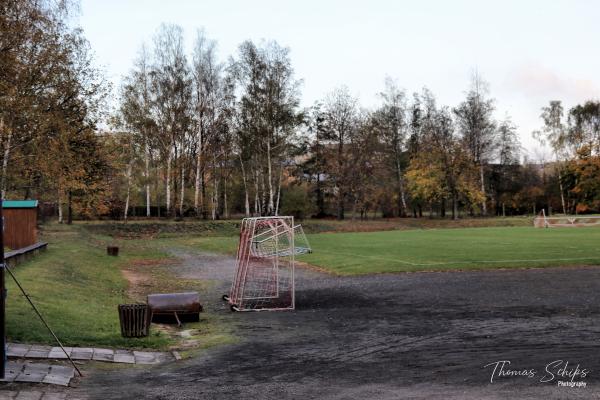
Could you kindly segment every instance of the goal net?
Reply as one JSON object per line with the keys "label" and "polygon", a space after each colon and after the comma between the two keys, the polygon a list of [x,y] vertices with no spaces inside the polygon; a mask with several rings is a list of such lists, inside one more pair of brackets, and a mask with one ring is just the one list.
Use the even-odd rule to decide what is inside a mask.
{"label": "goal net", "polygon": [[302,254],[312,252],[301,225],[294,225],[293,217],[256,217],[246,218],[242,221],[236,261],[236,271],[229,295],[222,296],[231,304],[232,310],[239,311],[278,310],[295,309],[294,264],[294,258],[296,254]]}
{"label": "goal net", "polygon": [[575,227],[596,226],[600,226],[600,216],[556,216],[550,217],[546,216],[545,212],[543,209],[538,216],[534,220],[534,227],[540,228],[561,227]]}

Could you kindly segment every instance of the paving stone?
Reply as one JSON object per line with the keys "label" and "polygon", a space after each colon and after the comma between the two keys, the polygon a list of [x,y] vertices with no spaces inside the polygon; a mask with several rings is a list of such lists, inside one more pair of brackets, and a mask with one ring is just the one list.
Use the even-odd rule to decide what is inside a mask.
{"label": "paving stone", "polygon": [[0,400],[12,400],[16,397],[17,393],[16,391],[6,391],[2,390],[1,392],[0,390]]}
{"label": "paving stone", "polygon": [[16,397],[16,400],[40,400],[43,394],[42,392],[36,391],[20,391]]}
{"label": "paving stone", "polygon": [[[90,360],[134,364],[132,363],[147,364],[156,364],[181,359],[181,355],[177,352],[158,352],[132,351],[124,349],[87,348],[65,347],[65,349],[73,360],[85,361]],[[67,357],[61,348],[48,346],[19,344],[15,343],[8,343],[8,353],[10,357],[16,358],[67,359]],[[4,381],[10,381],[12,377],[10,376]]]}
{"label": "paving stone", "polygon": [[24,365],[23,372],[28,373],[42,373],[46,374],[49,373],[50,369],[51,366],[47,364],[42,364],[29,362],[25,362]]}
{"label": "paving stone", "polygon": [[31,346],[30,350],[41,351],[47,351],[49,352],[52,348],[52,346],[42,345],[31,345]]}
{"label": "paving stone", "polygon": [[47,359],[49,354],[49,351],[41,351],[31,350],[29,351],[28,351],[25,357],[28,358],[32,358]]}
{"label": "paving stone", "polygon": [[48,359],[49,352],[39,351],[31,351],[31,350],[26,354],[25,358],[38,359]]}
{"label": "paving stone", "polygon": [[48,356],[52,348],[50,346],[46,346],[32,345],[29,351],[27,352],[26,357],[29,358],[48,358]]}
{"label": "paving stone", "polygon": [[114,350],[110,349],[104,349],[94,348],[94,354],[93,352],[92,360],[99,361],[105,361],[112,362],[113,360],[114,354]]}
{"label": "paving stone", "polygon": [[48,374],[43,377],[42,383],[58,385],[65,386],[69,386],[69,385],[71,378],[70,376],[52,374]]}
{"label": "paving stone", "polygon": [[[5,378],[3,381],[8,382],[44,383],[68,386],[72,377],[74,377],[75,368],[59,365],[53,365],[23,362],[11,362],[7,363]],[[21,396],[21,391],[18,396]]]}
{"label": "paving stone", "polygon": [[151,352],[134,351],[135,360],[137,364],[156,364],[159,362],[156,357],[156,353],[152,352]]}
{"label": "paving stone", "polygon": [[135,357],[133,354],[125,353],[116,353],[115,352],[113,361],[116,363],[125,363],[134,364],[135,362]]}
{"label": "paving stone", "polygon": [[41,383],[46,376],[47,374],[48,373],[30,372],[24,371],[17,375],[14,382],[40,383]]}
{"label": "paving stone", "polygon": [[6,365],[5,372],[5,378],[0,381],[5,382],[13,382],[16,377],[16,376],[20,374],[24,367],[24,363],[18,363],[9,361]]}
{"label": "paving stone", "polygon": [[9,343],[7,347],[7,357],[24,357],[30,349],[32,345],[21,344]]}
{"label": "paving stone", "polygon": [[153,352],[137,351],[133,351],[134,356],[137,358],[150,358],[154,359],[157,353]]}
{"label": "paving stone", "polygon": [[56,365],[52,365],[50,368],[49,374],[58,375],[62,375],[71,378],[75,376],[75,370],[73,367],[69,366]]}
{"label": "paving stone", "polygon": [[91,360],[93,355],[94,349],[92,348],[73,348],[71,352],[70,357],[75,360]]}
{"label": "paving stone", "polygon": [[[64,347],[64,351],[59,347],[53,347],[50,352],[48,356],[48,358],[53,359],[68,359],[67,354],[69,355],[70,356],[72,351],[72,347]],[[67,355],[65,352],[66,351]]]}

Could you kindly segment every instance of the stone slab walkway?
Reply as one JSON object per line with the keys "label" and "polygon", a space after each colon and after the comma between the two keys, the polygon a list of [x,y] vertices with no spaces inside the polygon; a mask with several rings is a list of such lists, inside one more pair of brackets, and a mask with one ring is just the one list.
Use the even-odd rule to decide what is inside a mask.
{"label": "stone slab walkway", "polygon": [[15,382],[38,383],[43,383],[64,386],[68,386],[75,373],[74,368],[60,365],[55,365],[41,364],[18,361],[9,361],[6,366],[5,377],[1,382]]}
{"label": "stone slab walkway", "polygon": [[85,400],[79,397],[75,398],[71,397],[66,393],[46,392],[38,390],[21,390],[19,391],[0,391],[0,400],[68,400]]}
{"label": "stone slab walkway", "polygon": [[[66,351],[73,360],[88,361],[97,361],[117,363],[136,364],[142,364],[149,365],[172,361],[180,359],[178,352],[157,352],[121,350],[98,348],[65,347]],[[61,348],[48,346],[9,343],[7,347],[7,355],[9,358],[42,359],[63,360],[68,358]]]}

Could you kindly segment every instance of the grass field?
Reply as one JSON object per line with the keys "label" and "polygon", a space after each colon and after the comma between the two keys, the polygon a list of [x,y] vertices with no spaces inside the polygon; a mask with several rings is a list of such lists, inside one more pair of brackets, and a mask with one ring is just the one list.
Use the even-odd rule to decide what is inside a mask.
{"label": "grass field", "polygon": [[[576,265],[600,265],[600,228],[593,227],[574,229],[570,228],[540,229],[529,227],[486,227],[488,228],[430,229],[350,233],[328,233],[307,235],[314,250],[313,254],[298,256],[299,260],[341,275],[347,275],[390,272],[433,271],[496,268],[521,268]],[[191,239],[192,243],[208,251],[234,253],[237,243],[237,237],[203,237]]]}
{"label": "grass field", "polygon": [[357,274],[381,272],[498,268],[561,266],[566,265],[591,265],[600,264],[600,228],[562,229],[538,229],[526,227],[505,227],[503,228],[469,228],[458,230],[446,229],[337,234],[333,235],[314,235],[309,238],[315,253],[299,258],[303,261],[342,274]]}

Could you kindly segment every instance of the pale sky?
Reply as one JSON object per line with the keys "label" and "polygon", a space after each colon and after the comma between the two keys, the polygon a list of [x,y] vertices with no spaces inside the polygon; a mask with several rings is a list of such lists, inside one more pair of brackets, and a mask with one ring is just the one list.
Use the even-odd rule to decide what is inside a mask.
{"label": "pale sky", "polygon": [[441,104],[455,106],[462,100],[472,71],[477,70],[490,85],[491,94],[496,100],[497,118],[503,118],[507,112],[518,127],[522,143],[533,158],[537,146],[530,133],[540,126],[540,108],[553,99],[562,100],[567,107],[588,99],[600,97],[600,53],[597,48],[600,37],[600,2],[591,0],[515,1],[454,1],[257,0],[171,0],[82,0],[79,22],[91,44],[98,64],[104,67],[110,80],[117,86],[130,69],[140,47],[144,42],[151,44],[154,33],[162,22],[178,24],[184,29],[188,46],[191,50],[197,28],[204,28],[209,37],[218,41],[221,60],[235,53],[243,40],[275,40],[281,45],[289,47],[297,78],[303,79],[302,104],[307,107],[344,83],[365,107],[375,107],[386,76],[394,78],[409,94],[426,86],[433,91]]}

